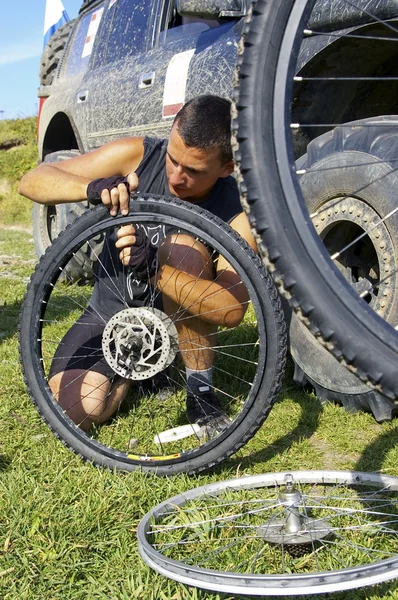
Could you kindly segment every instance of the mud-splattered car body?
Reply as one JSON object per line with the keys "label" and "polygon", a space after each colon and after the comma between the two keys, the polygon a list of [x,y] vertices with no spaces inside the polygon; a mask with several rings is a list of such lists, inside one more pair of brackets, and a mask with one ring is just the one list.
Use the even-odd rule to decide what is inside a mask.
{"label": "mud-splattered car body", "polygon": [[[130,135],[167,135],[173,117],[182,102],[196,95],[209,92],[231,97],[238,42],[244,26],[244,18],[250,6],[250,0],[139,0],[85,0],[66,43],[60,54],[58,67],[51,84],[39,88],[40,105],[39,152],[41,159],[53,151],[76,149],[86,152],[118,137]],[[340,35],[350,29],[370,32],[369,13],[381,19],[398,18],[398,2],[394,0],[369,0],[366,4],[366,12],[343,0],[317,0],[308,26],[331,35],[310,37],[300,56],[300,73],[311,76],[343,62],[360,77],[388,71],[396,57],[396,43],[386,41],[382,52],[373,50],[371,40],[361,40]],[[309,110],[321,116],[325,124],[358,119],[370,113],[366,101],[366,82],[360,95],[354,83],[346,88],[346,101],[333,102],[333,94],[342,90],[329,84],[323,96],[318,93],[314,99],[310,80],[296,84],[294,112],[297,121],[306,122]],[[396,82],[392,82],[389,95],[381,92],[373,114],[390,114],[395,111]],[[311,135],[307,139],[298,141],[298,154],[303,153]],[[360,106],[353,99],[362,97]],[[373,85],[371,102],[375,102]]]}
{"label": "mud-splattered car body", "polygon": [[[218,17],[206,14],[206,0],[191,2],[193,13],[201,5],[201,14],[180,16],[171,0],[148,0],[144,2],[132,0],[85,2],[72,29],[52,84],[40,88],[41,107],[39,131],[39,152],[41,158],[54,151],[77,148],[83,153],[118,137],[130,135],[167,135],[174,115],[185,100],[202,93],[213,93],[230,97],[238,42],[241,35],[247,3],[227,1],[220,4],[237,9],[226,11],[229,15]],[[179,3],[187,14],[190,6],[185,1]]]}

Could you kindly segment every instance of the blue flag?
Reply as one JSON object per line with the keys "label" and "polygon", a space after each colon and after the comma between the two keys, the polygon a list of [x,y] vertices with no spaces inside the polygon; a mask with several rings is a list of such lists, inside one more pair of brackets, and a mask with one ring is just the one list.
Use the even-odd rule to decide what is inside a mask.
{"label": "blue flag", "polygon": [[47,0],[46,5],[45,17],[44,30],[44,41],[43,48],[46,46],[49,40],[56,30],[67,22],[69,21],[69,17],[65,10],[61,0]]}

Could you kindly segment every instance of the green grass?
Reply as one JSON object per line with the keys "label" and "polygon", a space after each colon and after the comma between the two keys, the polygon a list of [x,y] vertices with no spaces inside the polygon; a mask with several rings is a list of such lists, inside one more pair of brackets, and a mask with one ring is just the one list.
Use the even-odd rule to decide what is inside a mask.
{"label": "green grass", "polygon": [[[233,600],[236,596],[209,593],[187,588],[157,574],[144,564],[138,554],[136,536],[137,525],[144,514],[162,500],[195,486],[246,474],[301,469],[356,469],[398,475],[397,421],[380,425],[367,413],[349,414],[337,405],[321,406],[314,396],[300,391],[292,382],[292,367],[290,363],[281,396],[262,428],[246,446],[214,472],[190,477],[183,475],[167,478],[159,478],[141,473],[123,474],[98,469],[84,462],[64,447],[41,421],[26,391],[19,364],[17,335],[18,315],[28,279],[36,260],[31,236],[25,232],[3,228],[9,224],[30,225],[31,204],[19,197],[0,197],[1,219],[0,238],[0,461],[0,600]],[[12,189],[23,171],[35,165],[34,122],[28,119],[29,143],[12,150],[0,151],[0,179],[5,178]],[[355,600],[398,599],[398,587],[394,582],[361,590],[316,596],[322,600]],[[0,138],[25,136],[24,123],[3,121]]]}
{"label": "green grass", "polygon": [[[163,516],[152,519],[152,541],[158,548],[162,548],[165,555],[174,560],[182,560],[190,565],[201,564],[204,568],[227,571],[232,568],[245,573],[279,575],[282,559],[287,573],[298,574],[336,569],[335,554],[348,567],[367,563],[369,549],[377,549],[381,557],[388,558],[391,553],[398,553],[398,540],[388,532],[381,533],[378,520],[374,515],[367,521],[368,527],[362,530],[354,528],[352,510],[361,513],[368,500],[375,500],[375,490],[371,488],[354,489],[347,486],[318,486],[315,490],[313,484],[300,484],[300,493],[307,495],[307,501],[313,506],[309,517],[321,537],[325,532],[320,529],[330,526],[344,532],[342,536],[330,537],[323,541],[326,546],[330,543],[331,553],[320,547],[317,553],[284,552],[282,557],[281,545],[263,543],[277,532],[269,527],[270,522],[276,523],[286,518],[286,507],[275,503],[277,493],[273,480],[269,488],[232,490],[230,486],[218,496],[216,503],[213,495],[205,495],[173,508],[168,506]],[[394,493],[391,498],[392,505],[383,504],[384,515],[390,513],[392,528],[396,518]],[[238,528],[247,530],[247,535],[237,536]],[[389,494],[379,494],[376,501],[380,504],[380,495],[386,501]],[[332,505],[336,510],[332,512],[328,506]]]}
{"label": "green grass", "polygon": [[[154,573],[141,560],[137,552],[136,529],[140,519],[154,505],[167,498],[197,485],[245,474],[298,469],[361,469],[398,475],[397,448],[397,421],[379,425],[366,413],[349,414],[336,405],[321,406],[314,397],[298,390],[292,382],[292,368],[290,364],[282,394],[263,427],[247,445],[215,472],[191,477],[184,475],[168,478],[159,478],[138,472],[126,475],[98,469],[84,462],[64,447],[41,421],[26,392],[18,362],[17,335],[18,311],[35,258],[31,237],[24,232],[0,230],[1,275],[0,404],[0,598],[6,600],[35,599],[99,599],[186,600],[190,599],[229,600],[235,596],[213,594],[190,589]],[[330,600],[396,599],[398,595],[395,583],[363,590],[329,595]]]}
{"label": "green grass", "polygon": [[26,144],[32,145],[36,143],[37,117],[28,117],[28,118],[8,120],[1,120],[0,125],[0,144],[7,142],[10,140],[17,140]]}
{"label": "green grass", "polygon": [[0,150],[0,208],[1,220],[2,224],[29,226],[31,223],[32,203],[18,194],[17,189],[18,182],[25,173],[36,166],[38,158],[36,135],[37,117],[31,117],[26,119],[6,120],[0,120],[0,144],[8,142],[15,142],[14,146],[7,150]]}

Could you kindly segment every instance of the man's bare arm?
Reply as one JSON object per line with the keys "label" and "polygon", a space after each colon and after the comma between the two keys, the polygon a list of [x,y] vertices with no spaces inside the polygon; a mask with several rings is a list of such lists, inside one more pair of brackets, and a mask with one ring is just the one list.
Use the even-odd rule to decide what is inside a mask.
{"label": "man's bare arm", "polygon": [[248,218],[244,212],[241,212],[234,218],[230,224],[231,228],[238,232],[243,239],[247,242],[254,252],[258,253],[257,245],[251,230],[250,224]]}
{"label": "man's bare arm", "polygon": [[18,191],[23,196],[42,204],[54,205],[66,202],[74,202],[83,200],[87,198],[86,192],[90,179],[86,177],[75,175],[67,172],[52,164],[43,163],[35,169],[24,175],[19,184]]}
{"label": "man's bare arm", "polygon": [[117,175],[126,176],[137,168],[143,156],[144,151],[143,138],[123,138],[123,139],[112,142],[92,152],[57,163],[44,163],[26,174],[21,180],[18,189],[19,193],[39,203],[52,205],[67,202],[74,202],[83,200],[87,198],[87,186],[93,179]]}

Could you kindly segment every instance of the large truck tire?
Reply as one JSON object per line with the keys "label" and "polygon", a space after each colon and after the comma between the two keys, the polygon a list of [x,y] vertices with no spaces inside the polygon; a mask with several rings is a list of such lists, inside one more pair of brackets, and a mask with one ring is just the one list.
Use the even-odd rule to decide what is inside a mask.
{"label": "large truck tire", "polygon": [[66,43],[72,30],[75,19],[72,19],[66,23],[55,32],[44,49],[41,58],[39,77],[40,79],[40,85],[47,86],[52,84],[59,62],[63,54]]}
{"label": "large truck tire", "polygon": [[[90,209],[90,204],[86,201],[75,203],[68,203],[51,206],[35,203],[33,209],[33,220],[34,242],[36,253],[39,257],[43,255],[45,251],[59,234],[62,231],[77,218],[83,215]],[[92,279],[93,275],[93,267],[102,248],[103,240],[102,234],[90,242],[90,245],[83,246],[76,255],[75,259],[70,261],[65,276],[72,281],[80,281],[83,283]],[[77,150],[66,150],[55,152],[47,155],[44,162],[51,163],[57,162],[79,156],[80,152]]]}
{"label": "large truck tire", "polygon": [[[398,214],[394,213],[384,220],[379,222],[396,209],[396,159],[398,148],[398,129],[388,124],[389,118],[396,123],[396,117],[382,117],[383,122],[368,126],[363,121],[323,134],[309,143],[307,154],[298,161],[298,169],[305,171],[300,181],[306,203],[316,229],[331,254],[339,248],[346,246],[361,233],[368,232],[347,251],[337,266],[356,291],[366,299],[371,308],[390,323],[396,325],[398,316],[398,292],[397,279],[398,257]],[[377,391],[372,390],[344,367],[323,347],[294,314],[290,326],[291,353],[296,365],[294,378],[297,383],[305,387],[312,387],[320,401],[330,400],[340,402],[348,411],[369,410],[379,422],[389,420],[398,413],[398,405]],[[364,165],[360,170],[352,167],[359,164]],[[376,169],[380,171],[380,177],[375,177]]]}
{"label": "large truck tire", "polygon": [[390,421],[398,414],[398,405],[377,391],[372,390],[332,356],[315,338],[310,332],[293,313],[290,326],[290,338],[291,342],[290,349],[294,364],[294,371],[293,378],[296,384],[308,391],[314,392],[322,404],[334,402],[342,405],[347,412],[354,413],[360,411],[370,412],[378,423]]}

